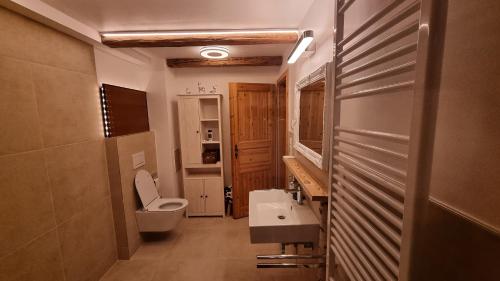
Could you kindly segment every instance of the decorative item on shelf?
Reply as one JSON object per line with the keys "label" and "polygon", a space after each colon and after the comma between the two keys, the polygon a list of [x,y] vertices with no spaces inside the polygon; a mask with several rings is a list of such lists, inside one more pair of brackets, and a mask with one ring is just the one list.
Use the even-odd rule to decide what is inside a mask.
{"label": "decorative item on shelf", "polygon": [[204,86],[203,87],[199,81],[198,84],[198,90],[199,94],[205,94],[206,92],[206,90]]}
{"label": "decorative item on shelf", "polygon": [[186,87],[185,91],[186,95],[191,95],[191,92],[188,87],[187,89]]}
{"label": "decorative item on shelf", "polygon": [[211,88],[213,89],[208,92],[211,94],[216,94],[217,92],[217,87],[215,85]]}
{"label": "decorative item on shelf", "polygon": [[220,151],[216,149],[206,149],[202,154],[202,155],[203,164],[214,164],[220,161]]}
{"label": "decorative item on shelf", "polygon": [[207,140],[209,141],[213,141],[213,131],[212,129],[208,129],[207,132]]}

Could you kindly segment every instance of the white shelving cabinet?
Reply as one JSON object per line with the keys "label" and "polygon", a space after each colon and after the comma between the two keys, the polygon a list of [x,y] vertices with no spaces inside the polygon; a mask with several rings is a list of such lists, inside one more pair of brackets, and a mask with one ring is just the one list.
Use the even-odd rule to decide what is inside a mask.
{"label": "white shelving cabinet", "polygon": [[[224,216],[224,192],[223,169],[223,149],[222,134],[221,95],[180,95],[178,100],[181,143],[183,181],[185,198],[189,201],[187,216]],[[204,164],[202,154],[207,150],[214,150],[218,151],[219,159],[217,163]],[[207,136],[207,131],[212,129],[213,139],[209,140]]]}

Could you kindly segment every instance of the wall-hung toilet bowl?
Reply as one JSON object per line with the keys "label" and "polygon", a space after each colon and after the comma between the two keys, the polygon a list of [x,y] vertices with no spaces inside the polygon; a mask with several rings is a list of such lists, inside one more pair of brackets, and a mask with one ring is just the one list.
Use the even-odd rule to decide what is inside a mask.
{"label": "wall-hung toilet bowl", "polygon": [[188,204],[187,199],[177,198],[160,198],[153,179],[150,173],[145,170],[139,170],[135,177],[135,185],[144,208],[136,211],[136,218],[138,226],[140,232],[163,232],[171,230],[176,227],[176,226],[182,218]]}

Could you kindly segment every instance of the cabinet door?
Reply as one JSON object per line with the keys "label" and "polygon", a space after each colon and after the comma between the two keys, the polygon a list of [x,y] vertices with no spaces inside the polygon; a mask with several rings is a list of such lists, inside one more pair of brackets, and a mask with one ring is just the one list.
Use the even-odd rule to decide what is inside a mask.
{"label": "cabinet door", "polygon": [[181,142],[184,143],[182,153],[183,153],[186,164],[202,164],[201,147],[200,129],[199,106],[199,99],[195,98],[185,98],[181,100],[182,106],[181,115],[178,117],[182,120],[180,130],[182,131],[182,135]]}
{"label": "cabinet door", "polygon": [[223,186],[221,178],[215,178],[213,179],[204,179],[205,203],[205,212],[208,214],[224,214],[224,203]]}
{"label": "cabinet door", "polygon": [[204,213],[205,207],[204,188],[203,179],[185,179],[184,184],[185,196],[188,201],[188,215]]}

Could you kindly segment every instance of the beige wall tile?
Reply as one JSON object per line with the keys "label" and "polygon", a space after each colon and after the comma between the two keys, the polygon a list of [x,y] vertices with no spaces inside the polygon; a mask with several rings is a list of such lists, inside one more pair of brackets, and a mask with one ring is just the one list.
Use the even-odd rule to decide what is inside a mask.
{"label": "beige wall tile", "polygon": [[[157,169],[155,142],[154,132],[148,132],[120,137],[117,140],[121,178],[123,189],[123,193],[124,201],[128,203],[125,207],[135,211],[140,206],[140,201],[136,194],[134,183],[135,175],[139,169],[144,169],[152,173],[156,173]],[[132,158],[132,154],[136,153],[144,150],[146,165],[135,170],[133,167]]]}
{"label": "beige wall tile", "polygon": [[35,96],[32,86],[32,81],[30,65],[20,60],[12,59],[5,57],[0,57],[0,117],[2,129],[0,136],[0,155],[11,153],[22,152],[41,148],[42,142]]}
{"label": "beige wall tile", "polygon": [[89,74],[95,74],[95,66],[92,46],[88,44],[33,21],[23,16],[14,13],[0,7],[0,43],[0,55],[8,56],[43,64],[55,66],[64,69],[72,70]]}
{"label": "beige wall tile", "polygon": [[112,219],[110,202],[109,197],[105,197],[95,204],[89,205],[85,211],[78,214],[73,217],[68,221],[59,226],[58,230],[61,243],[62,254],[67,281],[86,280],[91,277],[101,276],[116,260],[116,251],[115,236]]}
{"label": "beige wall tile", "polygon": [[54,200],[55,211],[57,223],[60,223],[68,219],[88,206],[109,195],[108,181],[106,170],[106,164],[104,140],[97,140],[53,148],[45,151],[45,156],[50,183]]}
{"label": "beige wall tile", "polygon": [[[500,37],[498,33],[500,1],[449,1],[448,10],[440,81],[438,108],[435,133],[430,191],[431,196],[471,218],[500,231],[500,166],[498,162],[500,158],[500,96],[498,90],[500,86],[500,69],[497,64],[500,53]],[[473,21],[468,20],[471,16],[472,11],[480,17]]]}
{"label": "beige wall tile", "polygon": [[89,222],[86,211],[78,214],[68,221],[58,227],[58,231],[60,240],[66,280],[85,280],[86,276],[92,269],[92,251],[90,248],[90,237],[88,237],[88,224]]}
{"label": "beige wall tile", "polygon": [[0,157],[0,180],[1,184],[0,193],[0,214],[0,242],[0,258],[25,244],[36,237],[46,232],[55,226],[55,221],[51,196],[42,152],[32,152],[20,154]]}
{"label": "beige wall tile", "polygon": [[[154,132],[146,132],[126,136],[118,137],[117,141],[122,188],[122,192],[124,205],[124,211],[125,217],[129,250],[130,256],[134,253],[140,245],[141,241],[141,237],[137,225],[135,215],[135,211],[141,207],[140,201],[135,191],[134,180],[136,172],[140,169],[145,169],[154,174],[157,170],[155,142]],[[136,153],[144,150],[146,162],[146,165],[137,169],[133,169],[132,154]]]}
{"label": "beige wall tile", "polygon": [[135,211],[133,208],[134,204],[129,202],[125,201],[125,217],[126,223],[127,239],[129,251],[129,257],[133,255],[137,250],[141,244],[141,238],[137,224],[136,220]]}
{"label": "beige wall tile", "polygon": [[96,78],[94,75],[87,75],[40,65],[33,65],[33,75],[35,90],[37,96],[43,139],[46,147],[54,146],[97,139],[103,137],[98,88]]}
{"label": "beige wall tile", "polygon": [[105,140],[106,146],[106,156],[108,168],[108,173],[112,205],[113,213],[113,217],[118,248],[118,259],[129,259],[128,243],[127,239],[126,221],[125,219],[121,180],[118,152],[116,142],[116,138],[111,138]]}
{"label": "beige wall tile", "polygon": [[[74,280],[97,281],[116,260],[116,246],[109,192],[102,129],[99,97],[92,46],[0,7],[0,119],[2,123],[2,133],[0,137],[0,213],[0,280],[32,281],[43,280]],[[56,220],[61,225],[48,235],[42,236],[56,226]],[[49,147],[48,150],[27,153],[23,152]],[[19,152],[23,154],[2,155]]]}
{"label": "beige wall tile", "polygon": [[0,260],[0,279],[3,281],[61,281],[65,280],[56,231],[52,231],[31,243],[26,247]]}
{"label": "beige wall tile", "polygon": [[114,228],[113,223],[112,211],[110,198],[109,197],[104,200],[104,202],[96,208],[92,208],[89,213],[89,219],[91,223],[89,225],[88,235],[90,238],[90,246],[93,252],[92,259],[92,263],[94,264],[94,268],[89,276],[89,281],[97,280],[106,273],[106,271],[117,261],[117,248]]}
{"label": "beige wall tile", "polygon": [[142,151],[145,151],[146,165],[143,167],[138,168],[141,169],[145,169],[152,173],[155,173],[157,168],[155,136],[153,131],[125,136],[119,137],[117,139],[118,148],[118,152],[120,156],[120,165],[122,177],[128,180],[133,180],[138,169],[133,169],[132,154]]}

